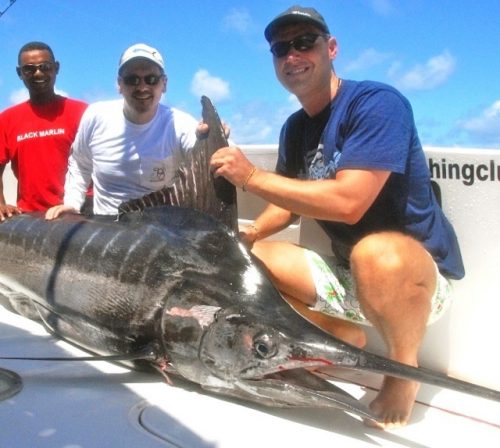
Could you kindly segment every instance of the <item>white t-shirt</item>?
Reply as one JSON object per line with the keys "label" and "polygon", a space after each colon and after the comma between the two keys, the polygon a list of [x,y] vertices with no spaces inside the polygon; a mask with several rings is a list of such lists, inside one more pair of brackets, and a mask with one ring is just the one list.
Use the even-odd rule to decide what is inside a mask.
{"label": "white t-shirt", "polygon": [[78,210],[83,204],[86,192],[92,179],[94,191],[94,214],[116,214],[118,206],[124,201],[137,198],[149,193],[171,185],[173,176],[185,153],[193,147],[196,141],[196,129],[198,122],[190,115],[174,108],[159,104],[156,115],[149,123],[139,125],[126,120],[123,111],[123,99],[91,104],[83,115],[73,144],[66,177],[64,203]]}

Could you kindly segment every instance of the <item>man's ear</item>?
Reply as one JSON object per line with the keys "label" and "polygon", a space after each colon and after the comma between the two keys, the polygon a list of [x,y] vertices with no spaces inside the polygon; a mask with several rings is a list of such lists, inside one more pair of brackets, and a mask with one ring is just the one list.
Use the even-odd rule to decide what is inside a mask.
{"label": "man's ear", "polygon": [[20,80],[21,79],[22,81],[22,75],[20,67],[16,67],[16,72]]}

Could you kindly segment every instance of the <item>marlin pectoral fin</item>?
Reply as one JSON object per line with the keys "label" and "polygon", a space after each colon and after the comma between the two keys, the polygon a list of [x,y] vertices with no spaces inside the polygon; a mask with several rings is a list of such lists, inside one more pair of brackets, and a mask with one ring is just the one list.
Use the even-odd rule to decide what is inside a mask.
{"label": "marlin pectoral fin", "polygon": [[293,370],[285,371],[260,379],[239,381],[228,383],[226,388],[222,385],[217,386],[211,385],[203,385],[203,389],[218,393],[221,393],[241,399],[252,401],[258,404],[273,407],[291,408],[295,407],[308,408],[334,408],[352,413],[362,417],[374,420],[379,419],[368,407],[342,389],[310,372],[304,369],[295,369]]}
{"label": "marlin pectoral fin", "polygon": [[16,291],[12,289],[0,282],[0,298],[5,298],[12,309],[19,314],[27,318],[34,320],[38,320],[39,318],[38,312],[34,304],[30,298],[22,292]]}
{"label": "marlin pectoral fin", "polygon": [[[347,392],[334,384],[321,378],[315,374],[305,369],[294,369],[287,371],[281,372],[270,379],[266,380],[268,391],[274,391],[276,395],[275,401],[279,401],[279,397],[286,397],[286,404],[283,406],[290,406],[291,400],[295,402],[294,406],[301,407],[319,407],[330,408],[334,407],[345,411],[353,413],[364,418],[369,418],[375,420],[379,419],[369,408]],[[276,402],[272,402],[273,407],[277,405]],[[260,389],[262,384],[257,383]]]}

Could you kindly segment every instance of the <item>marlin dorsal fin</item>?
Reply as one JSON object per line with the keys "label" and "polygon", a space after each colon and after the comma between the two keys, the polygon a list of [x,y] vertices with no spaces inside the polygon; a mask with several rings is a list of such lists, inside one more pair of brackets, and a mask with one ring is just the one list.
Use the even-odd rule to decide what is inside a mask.
{"label": "marlin dorsal fin", "polygon": [[148,207],[164,205],[169,205],[192,208],[208,214],[217,220],[223,223],[236,232],[237,228],[237,197],[235,187],[225,179],[221,177],[215,179],[210,170],[210,159],[214,152],[220,148],[228,145],[224,130],[217,112],[209,98],[203,95],[201,99],[203,120],[209,127],[208,135],[204,135],[198,138],[194,147],[187,155],[177,170],[174,183],[170,186],[148,194],[142,197],[125,202],[120,205],[118,211],[119,216],[132,211],[141,211]]}

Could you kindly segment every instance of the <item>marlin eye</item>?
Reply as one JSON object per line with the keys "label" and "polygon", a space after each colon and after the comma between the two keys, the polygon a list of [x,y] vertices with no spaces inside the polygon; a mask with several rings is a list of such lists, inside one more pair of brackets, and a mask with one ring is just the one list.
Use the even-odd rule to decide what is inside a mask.
{"label": "marlin eye", "polygon": [[254,339],[254,349],[258,356],[265,359],[273,357],[277,351],[277,346],[273,343],[272,339],[269,335],[265,334],[260,334],[262,335],[257,335]]}

